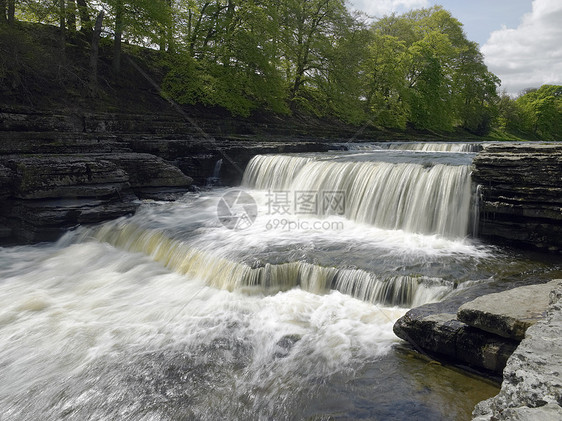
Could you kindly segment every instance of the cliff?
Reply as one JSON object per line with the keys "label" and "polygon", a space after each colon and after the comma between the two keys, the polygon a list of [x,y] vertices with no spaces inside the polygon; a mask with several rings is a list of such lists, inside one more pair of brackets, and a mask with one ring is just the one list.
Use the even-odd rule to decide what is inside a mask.
{"label": "cliff", "polygon": [[[24,107],[0,106],[0,244],[27,243],[55,240],[67,230],[79,224],[91,224],[133,213],[143,199],[173,200],[196,185],[203,186],[213,173],[217,160],[224,159],[220,177],[228,184],[235,185],[240,182],[244,167],[254,155],[261,153],[326,151],[329,147],[327,143],[313,141],[303,136],[270,135],[265,142],[261,134],[240,134],[249,131],[241,121],[237,127],[234,120],[217,121],[215,117],[201,118],[196,122],[171,113],[98,113],[85,110],[67,109],[48,111]],[[233,134],[227,137],[221,133],[229,127]],[[163,100],[156,98],[164,109],[169,106]],[[268,129],[257,124],[255,131]]]}
{"label": "cliff", "polygon": [[473,180],[481,185],[479,237],[519,247],[536,249],[542,251],[562,253],[562,144],[557,143],[543,144],[520,143],[518,144],[490,144],[475,157],[474,164]]}

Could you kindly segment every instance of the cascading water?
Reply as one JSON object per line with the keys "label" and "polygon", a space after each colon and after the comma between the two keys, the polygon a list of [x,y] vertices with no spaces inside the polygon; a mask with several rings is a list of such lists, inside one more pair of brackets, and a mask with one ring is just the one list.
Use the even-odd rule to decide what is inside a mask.
{"label": "cascading water", "polygon": [[216,186],[220,184],[220,174],[223,162],[223,161],[224,160],[220,159],[216,161],[213,171],[212,176],[208,177],[206,183],[208,187]]}
{"label": "cascading water", "polygon": [[346,193],[345,216],[352,220],[388,229],[397,229],[426,234],[438,234],[450,237],[462,237],[468,234],[471,206],[471,171],[468,165],[451,166],[440,164],[428,167],[418,164],[397,164],[381,162],[338,162],[290,156],[256,156],[250,163],[244,177],[243,184],[250,188],[296,191],[311,191],[315,192],[340,191]]}
{"label": "cascading water", "polygon": [[231,291],[255,289],[261,291],[273,292],[284,291],[300,286],[303,290],[319,294],[328,293],[331,288],[367,302],[410,307],[439,300],[454,288],[452,283],[447,283],[440,279],[422,277],[396,276],[380,279],[370,273],[361,270],[343,269],[332,267],[324,267],[300,261],[278,264],[266,264],[260,267],[255,267],[219,256],[215,253],[190,247],[187,243],[169,238],[160,231],[144,229],[134,224],[114,222],[105,224],[97,229],[84,230],[80,235],[82,239],[91,238],[108,243],[125,250],[144,253],[177,273],[205,281],[210,286]]}
{"label": "cascading water", "polygon": [[409,142],[405,143],[401,142],[386,142],[384,143],[350,143],[342,144],[342,146],[345,150],[356,151],[364,151],[385,149],[392,150],[417,151],[424,152],[462,152],[473,153],[482,150],[485,145],[484,143],[456,143],[452,142],[442,143],[413,143]]}
{"label": "cascading water", "polygon": [[[553,268],[485,246],[467,237],[474,218],[471,210],[470,153],[431,152],[382,149],[319,154],[258,156],[251,161],[244,176],[244,192],[255,200],[255,214],[245,230],[232,230],[220,222],[220,204],[232,205],[230,218],[247,211],[248,202],[237,204],[223,199],[231,191],[220,187],[189,194],[174,203],[145,202],[134,216],[72,231],[57,243],[0,249],[0,419],[124,419],[145,420],[194,419],[322,419],[327,418],[432,419],[441,420],[468,418],[475,402],[496,394],[497,388],[475,378],[411,357],[399,348],[391,326],[410,307],[439,300],[467,285],[495,282],[529,270],[536,280],[542,273],[549,277]],[[338,207],[322,207],[323,192],[343,194]],[[296,199],[304,191],[306,210],[315,209],[316,213],[299,214]]]}

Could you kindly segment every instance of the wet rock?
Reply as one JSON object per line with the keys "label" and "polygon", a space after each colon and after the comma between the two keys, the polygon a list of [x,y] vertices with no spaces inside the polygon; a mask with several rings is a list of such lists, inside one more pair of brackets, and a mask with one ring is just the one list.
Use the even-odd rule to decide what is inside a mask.
{"label": "wet rock", "polygon": [[499,373],[504,368],[508,358],[517,346],[516,342],[473,328],[457,320],[455,313],[432,313],[438,309],[421,306],[410,311],[396,322],[394,326],[394,331],[396,335],[412,344],[416,349],[462,364]]}
{"label": "wet rock", "polygon": [[137,197],[129,191],[124,191],[121,195],[103,198],[48,199],[36,200],[15,200],[5,204],[2,210],[6,217],[12,240],[21,243],[32,243],[44,241],[55,241],[69,229],[82,224],[92,224],[134,213],[139,205]]}
{"label": "wet rock", "polygon": [[128,174],[131,187],[135,190],[141,189],[145,187],[182,187],[187,188],[192,184],[193,180],[176,167],[172,165],[160,158],[153,155],[141,153],[121,153],[123,154],[102,155],[97,158],[110,161],[123,170]]}
{"label": "wet rock", "polygon": [[515,144],[489,144],[477,155],[474,161],[473,180],[481,185],[480,218],[480,228],[479,233],[481,237],[521,247],[539,249],[543,251],[562,253],[562,145],[553,143],[546,144],[519,143]]}
{"label": "wet rock", "polygon": [[525,331],[531,326],[545,316],[549,303],[549,292],[556,286],[557,280],[550,283],[526,286],[516,288],[498,293],[482,296],[461,306],[457,313],[457,319],[473,327],[508,338],[520,341],[525,337]]}
{"label": "wet rock", "polygon": [[473,412],[474,420],[480,421],[497,420],[562,420],[562,280],[558,280],[555,284],[551,283],[550,305],[546,313],[546,317],[527,329],[525,337],[508,361],[504,373],[504,380],[502,384],[500,393],[494,397],[478,404]]}
{"label": "wet rock", "polygon": [[301,335],[295,334],[290,335],[286,335],[281,338],[276,344],[276,348],[274,354],[274,358],[283,358],[287,357],[296,343],[302,339]]}
{"label": "wet rock", "polygon": [[13,176],[11,181],[13,197],[20,199],[65,198],[88,197],[103,197],[112,195],[128,187],[129,177],[125,171],[109,161],[92,156],[56,155],[39,155],[37,156],[16,156],[3,159],[4,165],[12,170]]}
{"label": "wet rock", "polygon": [[4,165],[0,164],[0,199],[5,199],[11,195],[12,183],[14,176],[12,171]]}
{"label": "wet rock", "polygon": [[11,155],[0,157],[0,193],[5,198],[0,206],[0,224],[4,227],[0,233],[0,238],[7,238],[24,243],[55,240],[68,229],[77,225],[95,223],[133,213],[139,205],[138,198],[150,198],[160,200],[175,200],[186,192],[193,181],[176,167],[153,155],[133,153],[114,154],[48,155]]}

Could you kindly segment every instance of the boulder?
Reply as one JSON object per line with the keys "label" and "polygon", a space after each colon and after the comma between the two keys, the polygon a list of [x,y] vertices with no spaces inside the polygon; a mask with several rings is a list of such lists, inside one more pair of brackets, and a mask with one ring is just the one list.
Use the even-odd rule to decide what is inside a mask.
{"label": "boulder", "polygon": [[417,308],[410,311],[396,322],[394,326],[394,331],[396,335],[412,344],[416,349],[459,364],[472,366],[473,368],[488,370],[499,374],[504,368],[508,358],[517,346],[516,342],[473,328],[457,320],[455,313],[444,313],[422,314]]}
{"label": "boulder", "polygon": [[438,358],[496,373],[501,373],[509,357],[517,346],[518,342],[472,327],[458,320],[456,314],[459,307],[477,297],[485,294],[503,290],[507,287],[502,283],[486,283],[463,289],[440,302],[423,305],[409,311],[395,323],[393,330],[396,335],[413,345],[418,351],[431,354]]}
{"label": "boulder", "polygon": [[3,205],[9,208],[4,210],[13,239],[20,243],[32,243],[44,241],[55,241],[69,229],[79,225],[96,223],[134,213],[139,205],[138,198],[129,191],[121,192],[121,197],[95,198],[25,200],[15,200]]}
{"label": "boulder", "polygon": [[532,285],[520,287],[497,293],[482,296],[462,305],[457,312],[457,318],[468,325],[503,337],[521,341],[525,336],[525,331],[531,326],[544,317],[549,304],[549,293],[556,286],[557,280],[544,284]]}
{"label": "boulder", "polygon": [[527,329],[525,337],[509,359],[504,371],[504,379],[499,395],[478,404],[473,413],[473,420],[481,421],[524,420],[562,420],[562,280],[547,284],[552,288],[549,299],[550,304],[546,313],[546,317]]}

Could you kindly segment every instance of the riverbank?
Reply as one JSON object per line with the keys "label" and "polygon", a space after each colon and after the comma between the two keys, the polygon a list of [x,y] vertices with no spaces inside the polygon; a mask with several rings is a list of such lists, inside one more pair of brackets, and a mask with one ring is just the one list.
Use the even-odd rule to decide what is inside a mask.
{"label": "riverbank", "polygon": [[[562,348],[562,280],[554,280],[546,283],[526,285],[510,289],[513,285],[489,284],[473,287],[455,294],[439,303],[427,304],[411,310],[394,324],[394,332],[412,345],[419,351],[439,360],[475,369],[492,376],[499,375],[503,378],[501,390],[498,395],[477,405],[474,411],[475,421],[489,420],[536,419],[559,419],[562,412],[562,386],[559,377]],[[520,283],[530,282],[521,279]]]}
{"label": "riverbank", "polygon": [[562,383],[560,376],[562,365],[562,280],[553,281],[551,290],[549,294],[549,304],[540,320],[526,330],[524,338],[509,359],[503,373],[503,381],[500,393],[496,396],[478,404],[473,413],[473,420],[477,421],[527,419],[558,420],[562,418]]}

